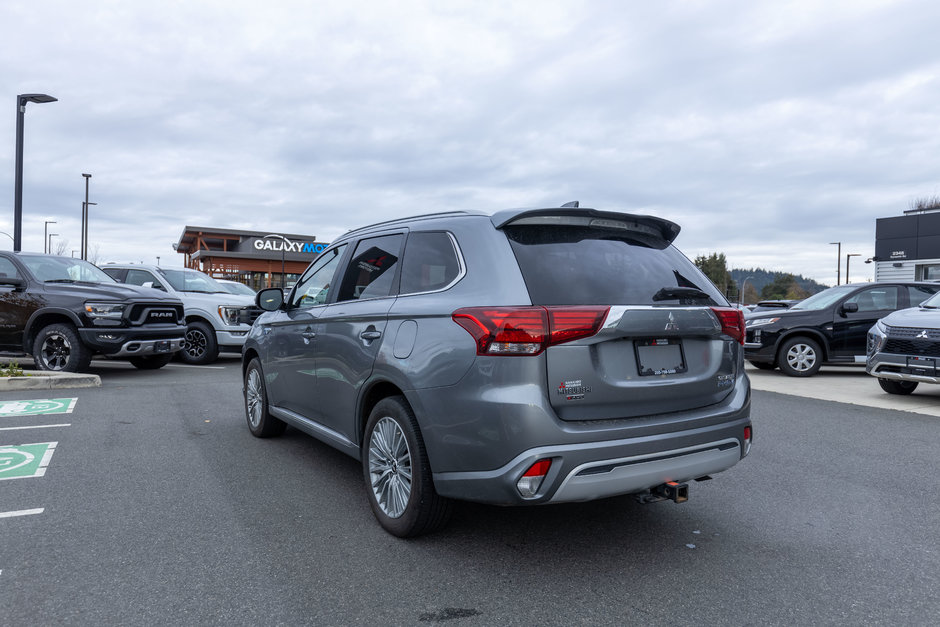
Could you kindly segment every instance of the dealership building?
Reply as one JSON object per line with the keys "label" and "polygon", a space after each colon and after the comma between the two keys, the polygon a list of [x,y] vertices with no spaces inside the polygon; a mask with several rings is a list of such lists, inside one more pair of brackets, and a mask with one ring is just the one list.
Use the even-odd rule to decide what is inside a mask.
{"label": "dealership building", "polygon": [[917,280],[940,280],[940,209],[913,209],[904,212],[903,216],[876,219],[875,256],[870,260],[875,263],[874,281]]}
{"label": "dealership building", "polygon": [[291,286],[313,259],[330,244],[317,242],[315,236],[286,233],[260,232],[229,229],[186,226],[178,242],[173,245],[176,251],[184,256],[184,266],[202,271],[214,277],[234,280],[244,283],[257,290],[266,287],[276,287]]}

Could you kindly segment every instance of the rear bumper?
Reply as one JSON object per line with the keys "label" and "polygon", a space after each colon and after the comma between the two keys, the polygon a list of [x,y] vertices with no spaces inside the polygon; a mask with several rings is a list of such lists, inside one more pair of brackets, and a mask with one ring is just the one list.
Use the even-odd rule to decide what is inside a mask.
{"label": "rear bumper", "polygon": [[[728,437],[686,448],[661,450],[655,453],[637,455],[630,452],[637,450],[638,442],[627,440],[598,443],[588,446],[566,447],[545,447],[524,452],[501,469],[486,472],[435,473],[433,481],[439,494],[453,498],[502,505],[577,502],[642,492],[670,481],[684,482],[720,472],[733,466],[747,454],[743,440],[735,437]],[[534,498],[522,498],[515,484],[533,463],[542,459],[551,459],[553,464]],[[743,427],[750,424],[750,420],[742,420],[733,429],[743,434]]]}

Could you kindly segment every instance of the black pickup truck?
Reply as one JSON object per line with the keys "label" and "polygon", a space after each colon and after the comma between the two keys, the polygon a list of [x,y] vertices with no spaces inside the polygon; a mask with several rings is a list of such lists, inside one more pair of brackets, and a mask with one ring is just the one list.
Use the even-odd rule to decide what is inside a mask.
{"label": "black pickup truck", "polygon": [[93,356],[99,354],[112,358],[126,359],[139,369],[157,369],[167,364],[182,347],[186,328],[181,301],[155,289],[117,283],[97,267],[79,259],[42,254],[0,251],[0,352],[26,353],[34,358],[36,369],[75,372],[87,369]]}

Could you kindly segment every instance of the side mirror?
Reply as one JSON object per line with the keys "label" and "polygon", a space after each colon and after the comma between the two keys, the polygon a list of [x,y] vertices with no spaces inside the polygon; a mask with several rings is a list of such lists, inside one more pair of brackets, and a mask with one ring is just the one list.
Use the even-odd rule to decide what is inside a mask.
{"label": "side mirror", "polygon": [[21,288],[25,286],[26,282],[24,279],[16,277],[7,277],[3,276],[5,277],[0,277],[0,286],[10,286],[14,288]]}
{"label": "side mirror", "polygon": [[858,312],[858,304],[854,302],[849,303],[844,303],[841,307],[842,313],[854,313]]}
{"label": "side mirror", "polygon": [[255,301],[257,306],[266,311],[274,311],[282,307],[284,303],[284,294],[280,288],[269,288],[259,291],[256,296]]}

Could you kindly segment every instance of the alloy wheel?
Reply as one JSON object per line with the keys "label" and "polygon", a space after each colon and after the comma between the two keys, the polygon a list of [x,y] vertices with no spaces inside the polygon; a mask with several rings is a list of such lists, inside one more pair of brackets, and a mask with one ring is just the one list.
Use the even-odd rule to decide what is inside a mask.
{"label": "alloy wheel", "polygon": [[71,344],[67,337],[59,333],[53,333],[46,337],[42,344],[40,355],[44,365],[49,370],[64,370],[68,363],[72,350]]}
{"label": "alloy wheel", "polygon": [[410,497],[412,488],[412,457],[405,434],[397,422],[389,417],[383,417],[376,425],[372,432],[369,445],[369,469],[371,480],[371,485],[376,501],[383,512],[391,518],[398,518],[404,513]]}
{"label": "alloy wheel", "polygon": [[261,381],[261,376],[258,370],[253,368],[249,370],[246,385],[246,403],[249,422],[252,427],[257,429],[261,423],[264,401],[264,396],[263,385]]}

